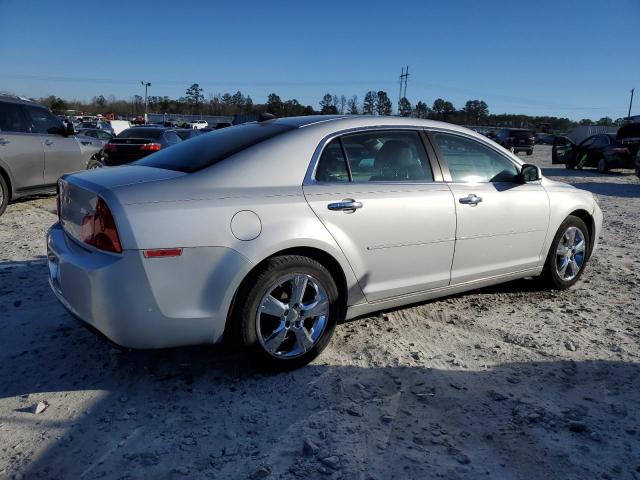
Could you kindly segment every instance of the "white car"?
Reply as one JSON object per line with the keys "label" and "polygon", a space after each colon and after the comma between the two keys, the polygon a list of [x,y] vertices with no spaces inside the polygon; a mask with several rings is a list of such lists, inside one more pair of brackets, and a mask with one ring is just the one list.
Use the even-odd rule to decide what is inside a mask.
{"label": "white car", "polygon": [[209,126],[207,121],[205,120],[196,120],[189,123],[189,125],[194,129],[203,129],[208,127]]}
{"label": "white car", "polygon": [[577,282],[597,244],[603,217],[592,193],[544,178],[537,166],[521,162],[518,157],[479,134],[454,125],[410,118],[366,116],[312,116],[266,120],[217,130],[147,156],[129,166],[67,175],[59,181],[60,222],[50,229],[48,239],[50,283],[57,297],[74,315],[95,327],[116,343],[133,348],[156,348],[219,342],[225,334],[237,337],[258,355],[260,364],[288,370],[308,363],[328,344],[336,324],[346,319],[529,276],[542,276],[550,288],[566,289]]}

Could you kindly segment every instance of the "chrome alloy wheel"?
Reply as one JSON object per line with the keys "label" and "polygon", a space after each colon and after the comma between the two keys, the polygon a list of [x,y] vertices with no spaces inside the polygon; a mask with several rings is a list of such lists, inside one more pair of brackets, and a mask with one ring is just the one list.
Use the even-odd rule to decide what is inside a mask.
{"label": "chrome alloy wheel", "polygon": [[308,274],[294,273],[280,278],[271,286],[263,297],[258,308],[256,320],[256,327],[258,339],[263,348],[271,355],[278,358],[292,358],[302,355],[307,352],[315,345],[322,335],[326,327],[329,314],[329,300],[325,290],[318,280]]}
{"label": "chrome alloy wheel", "polygon": [[577,276],[585,261],[586,247],[584,234],[578,227],[570,226],[563,234],[558,245],[556,253],[556,270],[560,278],[565,281],[571,281]]}

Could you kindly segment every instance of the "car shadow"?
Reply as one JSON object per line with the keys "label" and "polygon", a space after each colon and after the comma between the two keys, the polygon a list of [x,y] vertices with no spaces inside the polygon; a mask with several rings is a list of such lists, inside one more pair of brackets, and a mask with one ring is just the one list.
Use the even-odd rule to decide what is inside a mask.
{"label": "car shadow", "polygon": [[[63,478],[327,478],[333,471],[336,478],[589,478],[633,478],[640,466],[636,454],[640,447],[640,368],[636,362],[563,360],[497,364],[475,372],[448,364],[447,355],[423,353],[415,356],[414,366],[326,364],[322,356],[312,364],[294,372],[275,374],[265,372],[240,350],[226,347],[198,347],[152,351],[124,351],[79,327],[48,291],[45,262],[0,263],[0,423],[6,474],[19,473],[24,478],[58,479]],[[478,339],[477,356],[495,347]],[[47,409],[36,416],[35,405],[46,401]],[[17,305],[18,292],[24,300]]]}
{"label": "car shadow", "polygon": [[584,182],[582,183],[573,183],[572,185],[578,188],[586,190],[598,195],[625,198],[640,198],[640,185],[636,184],[599,182],[595,183],[589,182]]}
{"label": "car shadow", "polygon": [[604,174],[597,172],[597,170],[588,168],[581,170],[576,169],[572,170],[567,169],[564,167],[547,167],[542,169],[543,175],[547,177],[572,177],[576,178],[585,177],[596,177],[601,178],[609,176],[616,177],[636,176],[633,170],[620,170],[610,171]]}

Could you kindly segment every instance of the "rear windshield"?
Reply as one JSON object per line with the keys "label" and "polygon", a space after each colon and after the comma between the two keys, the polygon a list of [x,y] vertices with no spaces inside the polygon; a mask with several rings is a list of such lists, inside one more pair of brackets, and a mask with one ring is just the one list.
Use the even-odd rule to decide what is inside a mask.
{"label": "rear windshield", "polygon": [[153,139],[159,139],[163,131],[162,129],[154,128],[132,128],[123,131],[117,135],[117,138],[132,138]]}
{"label": "rear windshield", "polygon": [[534,137],[534,136],[533,132],[529,131],[519,130],[512,130],[511,132],[510,130],[510,135],[516,138],[527,138]]}
{"label": "rear windshield", "polygon": [[190,173],[210,166],[221,161],[238,152],[293,129],[294,127],[264,122],[266,123],[250,123],[227,128],[200,135],[186,142],[178,144],[166,150],[162,150],[132,164]]}

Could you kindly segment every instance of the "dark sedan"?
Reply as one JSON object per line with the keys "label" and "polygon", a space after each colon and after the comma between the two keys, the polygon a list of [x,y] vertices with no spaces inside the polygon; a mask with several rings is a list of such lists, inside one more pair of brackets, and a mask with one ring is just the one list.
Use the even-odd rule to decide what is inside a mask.
{"label": "dark sedan", "polygon": [[617,138],[616,134],[597,134],[589,137],[577,145],[565,137],[559,137],[555,140],[552,151],[552,164],[564,164],[569,169],[589,167],[596,168],[601,174],[616,168],[634,168],[634,157],[637,151],[637,146],[624,142]]}
{"label": "dark sedan", "polygon": [[115,137],[110,140],[104,147],[104,152],[103,161],[106,166],[116,166],[131,163],[159,150],[167,148],[182,141],[179,135],[173,130],[167,129],[160,127],[134,127],[123,131]]}

